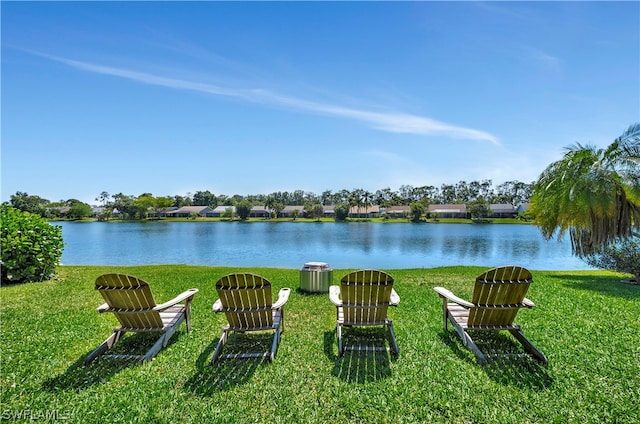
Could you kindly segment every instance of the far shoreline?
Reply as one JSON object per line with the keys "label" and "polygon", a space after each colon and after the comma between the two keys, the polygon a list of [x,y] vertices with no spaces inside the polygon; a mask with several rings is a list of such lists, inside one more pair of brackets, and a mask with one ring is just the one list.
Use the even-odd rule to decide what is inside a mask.
{"label": "far shoreline", "polygon": [[359,223],[396,224],[463,224],[486,225],[491,224],[530,225],[534,225],[534,222],[516,218],[490,218],[478,220],[463,218],[448,218],[428,219],[417,221],[400,218],[349,218],[343,221],[337,221],[333,218],[322,218],[318,219],[300,218],[295,219],[287,218],[271,218],[253,217],[245,220],[213,217],[204,217],[166,218],[150,218],[138,220],[125,220],[119,219],[99,220],[94,218],[77,220],[63,219],[53,219],[48,222],[54,223],[59,222],[91,223],[95,222],[106,223],[174,222],[212,222],[235,223],[306,223],[310,224],[321,223],[340,223],[338,224]]}

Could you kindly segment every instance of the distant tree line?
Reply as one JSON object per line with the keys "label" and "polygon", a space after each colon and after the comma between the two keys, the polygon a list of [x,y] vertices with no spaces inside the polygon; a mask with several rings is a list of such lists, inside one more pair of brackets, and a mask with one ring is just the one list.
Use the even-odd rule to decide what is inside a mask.
{"label": "distant tree line", "polygon": [[[348,207],[365,208],[372,205],[384,207],[407,205],[418,212],[425,209],[429,204],[455,204],[482,205],[494,203],[517,205],[528,202],[532,195],[534,183],[525,183],[518,181],[508,181],[494,187],[491,180],[470,181],[461,181],[456,184],[444,184],[439,187],[428,185],[416,187],[409,185],[402,185],[395,191],[389,188],[380,189],[373,192],[362,189],[342,190],[335,192],[328,190],[318,194],[301,190],[275,192],[268,194],[235,195],[229,196],[222,194],[216,195],[207,190],[196,192],[192,194],[156,197],[149,193],[144,193],[138,196],[126,195],[122,193],[112,194],[104,191],[95,198],[101,208],[101,219],[109,220],[114,209],[118,211],[121,219],[144,219],[152,217],[160,210],[172,207],[193,206],[208,206],[212,208],[220,206],[234,206],[244,208],[262,204],[277,213],[283,210],[285,206],[303,206],[310,211],[318,210],[318,206],[327,205],[340,206],[339,211],[348,213]],[[19,191],[9,199],[11,204],[16,209],[38,214],[47,218],[65,217],[75,219],[93,215],[94,211],[91,206],[76,199],[54,202]]]}
{"label": "distant tree line", "polygon": [[[561,237],[568,232],[571,238],[572,252],[594,266],[632,274],[634,283],[640,284],[640,169],[640,123],[634,123],[606,148],[579,145],[569,146],[563,158],[549,165],[535,182],[528,184],[517,181],[507,181],[494,188],[491,180],[444,184],[440,187],[403,185],[396,191],[386,188],[372,192],[362,189],[333,191],[327,190],[319,194],[301,190],[254,195],[215,195],[209,191],[197,191],[194,195],[154,197],[150,192],[135,196],[102,192],[95,200],[101,203],[99,219],[109,219],[112,212],[117,210],[121,219],[145,219],[167,208],[191,205],[208,207],[229,206],[225,212],[230,214],[233,205],[240,219],[246,219],[252,206],[267,206],[276,217],[287,206],[303,206],[305,216],[319,218],[323,212],[323,205],[331,205],[337,220],[344,220],[353,206],[358,209],[372,205],[383,207],[409,205],[411,221],[419,221],[430,204],[465,204],[471,218],[480,220],[488,215],[490,204],[511,204],[532,203],[526,213],[540,228],[545,238]],[[17,210],[23,211],[26,218],[19,217],[15,221],[30,221],[29,212],[48,218],[62,216],[73,219],[94,215],[96,211],[89,205],[76,199],[54,202],[19,191],[9,199],[11,204],[3,203],[3,232],[18,226],[4,225],[11,220],[8,213]],[[17,238],[23,247],[30,244],[23,242],[20,229],[12,236],[3,234],[3,246],[10,242],[8,237]],[[2,257],[3,264],[10,260]],[[298,211],[294,211],[293,218],[297,217]]]}
{"label": "distant tree line", "polygon": [[10,205],[14,208],[21,211],[36,214],[46,218],[57,218],[62,216],[64,211],[64,216],[71,219],[79,219],[83,217],[92,215],[93,211],[91,206],[76,199],[71,199],[64,201],[53,202],[36,195],[29,195],[28,193],[19,191],[10,197]]}

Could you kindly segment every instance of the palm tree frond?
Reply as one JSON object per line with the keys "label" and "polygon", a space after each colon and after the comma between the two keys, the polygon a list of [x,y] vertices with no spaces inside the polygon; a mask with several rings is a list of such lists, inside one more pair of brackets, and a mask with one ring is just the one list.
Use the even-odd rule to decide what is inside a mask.
{"label": "palm tree frond", "polygon": [[534,190],[531,200],[531,213],[546,239],[558,234],[560,238],[564,233],[569,232],[574,254],[584,256],[600,249],[609,244],[629,237],[640,229],[640,123],[631,126],[606,149],[599,149],[593,146],[577,144],[567,147],[562,159],[549,165],[534,184]]}

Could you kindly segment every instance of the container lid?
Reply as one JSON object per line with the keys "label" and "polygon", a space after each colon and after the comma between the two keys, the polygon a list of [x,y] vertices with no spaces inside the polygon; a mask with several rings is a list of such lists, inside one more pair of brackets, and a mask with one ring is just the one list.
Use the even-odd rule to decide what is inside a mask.
{"label": "container lid", "polygon": [[302,269],[305,270],[325,270],[330,269],[329,264],[322,262],[309,262],[305,263]]}

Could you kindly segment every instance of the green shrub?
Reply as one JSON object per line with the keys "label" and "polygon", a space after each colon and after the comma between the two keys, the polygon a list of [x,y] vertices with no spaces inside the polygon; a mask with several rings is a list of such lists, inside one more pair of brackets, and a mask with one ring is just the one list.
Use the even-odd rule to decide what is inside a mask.
{"label": "green shrub", "polygon": [[239,202],[236,206],[236,212],[240,219],[240,220],[244,221],[248,219],[250,215],[250,213],[252,206],[250,202],[246,200]]}
{"label": "green shrub", "polygon": [[334,210],[335,214],[335,221],[345,221],[347,218],[349,214],[349,206],[344,203],[340,203],[335,206]]}
{"label": "green shrub", "polygon": [[410,204],[411,211],[410,214],[410,218],[412,222],[420,222],[426,210],[423,204],[418,202],[414,202]]}
{"label": "green shrub", "polygon": [[476,200],[468,203],[467,205],[467,209],[472,219],[480,220],[490,217],[492,212],[490,208],[488,203],[481,197]]}
{"label": "green shrub", "polygon": [[640,237],[634,237],[608,246],[602,252],[593,254],[585,257],[585,261],[590,265],[602,269],[632,274],[636,283],[640,283]]}
{"label": "green shrub", "polygon": [[1,204],[0,208],[1,242],[1,279],[3,284],[21,282],[41,281],[51,278],[55,272],[55,268],[59,264],[64,244],[61,227],[51,225],[43,218],[38,215],[18,210],[7,204]]}

